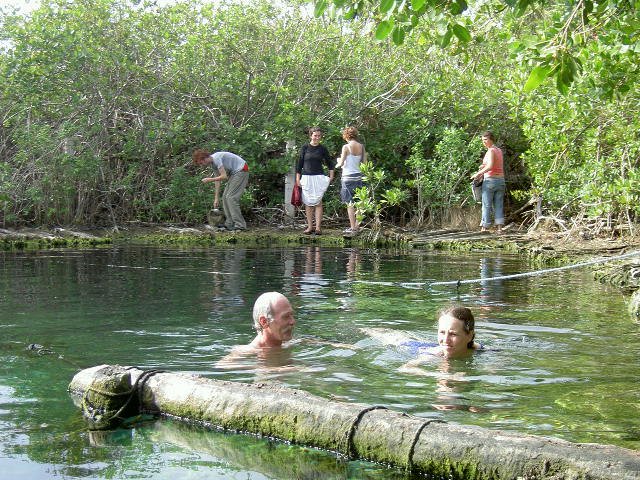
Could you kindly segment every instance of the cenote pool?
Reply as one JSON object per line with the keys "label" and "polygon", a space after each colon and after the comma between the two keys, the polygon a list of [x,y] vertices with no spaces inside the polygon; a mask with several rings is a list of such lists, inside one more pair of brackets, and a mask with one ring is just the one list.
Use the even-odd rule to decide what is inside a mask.
{"label": "cenote pool", "polygon": [[[327,398],[387,407],[426,418],[561,438],[575,442],[597,442],[640,450],[640,326],[626,314],[625,298],[616,290],[593,282],[590,270],[580,269],[510,281],[482,282],[457,287],[429,286],[431,282],[505,275],[532,269],[520,257],[495,254],[460,254],[307,247],[266,249],[113,247],[78,251],[0,252],[0,473],[1,478],[166,479],[410,479],[403,471],[360,461],[349,461],[327,452],[248,435],[224,433],[164,419],[110,432],[90,432],[67,391],[68,382],[81,369],[107,363],[194,373],[211,378],[249,382],[276,382]],[[226,369],[216,364],[233,346],[251,341],[251,307],[258,294],[268,290],[279,290],[289,297],[297,311],[296,341],[277,357],[266,360],[248,358]],[[401,370],[413,354],[389,340],[406,337],[435,340],[436,312],[453,301],[469,306],[476,316],[477,337],[488,350],[468,359],[449,361],[436,358],[415,370]],[[372,328],[392,330],[387,336],[370,335]]]}

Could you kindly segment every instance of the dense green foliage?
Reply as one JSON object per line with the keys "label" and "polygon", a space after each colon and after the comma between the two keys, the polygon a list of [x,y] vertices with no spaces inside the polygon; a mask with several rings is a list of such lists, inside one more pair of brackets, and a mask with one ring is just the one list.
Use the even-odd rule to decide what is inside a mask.
{"label": "dense green foliage", "polygon": [[[583,66],[582,57],[587,53],[598,55],[592,47],[602,45],[617,46],[613,54],[628,53],[637,60],[640,51],[638,39],[640,4],[632,0],[568,0],[564,2],[545,2],[541,0],[491,0],[471,2],[464,0],[448,0],[443,2],[431,0],[314,0],[315,16],[322,16],[331,5],[331,15],[340,12],[347,19],[364,16],[370,17],[376,24],[375,37],[380,40],[390,37],[395,44],[401,45],[421,22],[437,28],[418,32],[421,38],[446,48],[455,39],[462,44],[468,44],[476,33],[482,34],[483,25],[493,22],[496,17],[507,23],[524,17],[527,29],[511,31],[517,38],[518,49],[534,64],[525,86],[525,91],[532,91],[550,76],[555,77],[558,90],[566,93]],[[626,83],[616,87],[625,91],[630,87]]]}
{"label": "dense green foliage", "polygon": [[[305,126],[318,125],[326,129],[325,143],[333,155],[339,153],[341,128],[350,123],[359,127],[372,163],[370,188],[363,196],[365,214],[375,219],[420,225],[438,221],[446,208],[467,204],[470,193],[468,176],[481,160],[480,132],[491,128],[505,152],[511,208],[534,198],[541,198],[542,214],[633,223],[638,213],[639,110],[637,33],[617,34],[618,29],[598,30],[598,38],[569,53],[580,66],[562,89],[543,81],[531,92],[532,49],[536,44],[536,27],[561,21],[564,5],[540,11],[529,6],[524,16],[506,12],[497,20],[468,24],[469,37],[456,27],[445,50],[428,41],[442,35],[440,20],[425,14],[406,34],[416,38],[399,46],[375,39],[377,24],[366,19],[312,18],[299,0],[275,7],[265,0],[255,0],[251,4],[183,2],[163,7],[123,0],[53,0],[26,17],[3,12],[0,16],[0,70],[3,80],[0,102],[0,225],[85,223],[118,225],[133,220],[156,222],[202,222],[212,202],[211,185],[201,185],[202,172],[190,166],[190,152],[197,147],[237,152],[249,161],[252,179],[243,204],[246,209],[281,205],[284,179],[298,152],[285,153],[286,142],[293,140],[298,147],[306,141]],[[327,213],[344,212],[334,189],[327,197]]]}

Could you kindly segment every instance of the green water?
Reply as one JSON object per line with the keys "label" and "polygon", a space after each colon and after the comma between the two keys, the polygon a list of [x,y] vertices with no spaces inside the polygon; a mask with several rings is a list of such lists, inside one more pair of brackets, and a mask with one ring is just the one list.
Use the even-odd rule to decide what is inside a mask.
{"label": "green water", "polygon": [[[310,247],[290,249],[165,249],[120,247],[94,250],[0,253],[0,478],[109,478],[206,479],[321,478],[386,479],[409,478],[401,471],[365,462],[347,461],[330,453],[251,436],[227,434],[169,421],[148,422],[134,428],[99,434],[90,433],[66,389],[73,375],[82,368],[108,363],[195,373],[213,378],[252,382],[276,382],[333,399],[380,405],[416,415],[457,423],[640,449],[640,326],[627,316],[624,296],[593,281],[588,270],[575,270],[511,281],[477,283],[456,287],[429,287],[429,282],[505,275],[530,269],[519,257],[479,254],[408,253]],[[453,301],[463,303],[475,311],[478,339],[487,349],[468,360],[448,361],[436,358],[412,372],[398,371],[414,354],[406,347],[388,344],[364,332],[372,328],[391,328],[396,334],[434,341],[437,310]],[[250,310],[258,293],[276,289],[288,295],[297,311],[296,343],[268,362],[250,357],[228,370],[215,365],[233,346],[251,341]]]}

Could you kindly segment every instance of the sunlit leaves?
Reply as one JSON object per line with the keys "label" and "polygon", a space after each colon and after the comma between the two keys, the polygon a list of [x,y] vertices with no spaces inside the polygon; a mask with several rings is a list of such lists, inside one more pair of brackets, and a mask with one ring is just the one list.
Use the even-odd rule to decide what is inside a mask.
{"label": "sunlit leaves", "polygon": [[461,42],[466,43],[470,41],[471,41],[471,35],[467,28],[462,25],[456,23],[452,27],[452,31],[453,33]]}
{"label": "sunlit leaves", "polygon": [[398,206],[407,200],[409,196],[409,192],[405,189],[397,187],[392,188],[388,189],[382,194],[382,201],[390,206]]}
{"label": "sunlit leaves", "polygon": [[377,40],[383,40],[387,38],[390,34],[394,28],[394,24],[392,20],[385,20],[380,22],[377,27],[375,32],[375,36]]}
{"label": "sunlit leaves", "polygon": [[549,75],[551,71],[551,67],[547,66],[536,66],[531,72],[525,84],[524,88],[524,92],[527,93],[532,91],[536,89]]}
{"label": "sunlit leaves", "polygon": [[[448,24],[446,30],[436,34],[422,33],[413,37],[419,42],[431,41],[444,48],[450,47],[453,39],[458,39],[458,45],[469,45],[476,34],[475,27],[519,21],[524,23],[514,28],[515,35],[531,36],[532,31],[545,48],[526,48],[519,52],[524,62],[540,69],[531,72],[524,91],[532,91],[548,76],[553,76],[559,91],[566,93],[582,72],[579,59],[592,43],[611,42],[621,46],[621,53],[640,54],[640,39],[636,33],[640,29],[635,2],[620,2],[585,0],[568,0],[564,2],[546,5],[544,11],[532,12],[533,7],[540,0],[499,0],[476,5],[471,15],[465,13],[469,8],[466,0],[449,0],[442,2],[434,0],[313,0],[316,6],[316,13],[324,11],[328,2],[348,13],[350,17],[376,12],[372,17],[377,23],[375,39],[384,40],[390,38],[396,46],[404,43],[413,30],[418,28],[421,21],[443,21]],[[555,56],[556,51],[563,54]]]}
{"label": "sunlit leaves", "polygon": [[386,13],[388,12],[395,6],[396,0],[381,0],[380,4],[379,9],[381,13]]}
{"label": "sunlit leaves", "polygon": [[322,16],[324,12],[325,12],[328,5],[328,0],[317,0],[316,2],[315,0],[314,13],[314,17],[318,17]]}

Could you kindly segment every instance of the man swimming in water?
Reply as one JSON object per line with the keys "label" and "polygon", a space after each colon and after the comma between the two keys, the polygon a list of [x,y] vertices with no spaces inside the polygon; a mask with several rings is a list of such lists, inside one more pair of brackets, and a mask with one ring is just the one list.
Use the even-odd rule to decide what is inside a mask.
{"label": "man swimming in water", "polygon": [[283,346],[292,339],[294,328],[296,323],[293,309],[288,299],[279,292],[267,292],[260,295],[254,303],[253,312],[253,326],[256,331],[256,337],[248,344],[234,347],[232,351],[218,362],[216,366],[222,368],[233,368],[238,366],[238,361],[255,354],[260,358],[279,357]]}

